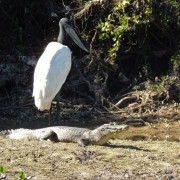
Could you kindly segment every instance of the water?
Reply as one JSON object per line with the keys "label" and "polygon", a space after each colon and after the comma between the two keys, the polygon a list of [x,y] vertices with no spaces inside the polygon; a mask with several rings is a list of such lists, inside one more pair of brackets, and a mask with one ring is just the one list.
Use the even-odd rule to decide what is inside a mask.
{"label": "water", "polygon": [[161,122],[145,125],[147,126],[139,127],[131,127],[126,131],[122,132],[121,136],[118,138],[122,139],[139,140],[163,140],[172,141],[176,141],[180,142],[180,121],[172,121],[170,122]]}

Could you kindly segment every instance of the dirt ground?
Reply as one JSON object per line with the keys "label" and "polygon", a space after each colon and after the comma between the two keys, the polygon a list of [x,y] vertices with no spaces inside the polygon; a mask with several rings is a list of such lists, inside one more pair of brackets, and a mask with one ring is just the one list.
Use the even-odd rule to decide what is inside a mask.
{"label": "dirt ground", "polygon": [[76,144],[70,143],[54,143],[47,141],[20,141],[0,139],[0,163],[4,168],[8,169],[7,172],[1,174],[1,179],[11,180],[14,179],[20,179],[18,173],[18,172],[23,171],[27,179],[38,180],[47,180],[51,179],[55,180],[64,179],[62,180],[83,179],[109,179],[118,180],[122,179],[133,180],[146,179],[151,180],[158,179],[171,180],[180,179],[180,146],[179,142],[159,141],[150,141],[152,140],[144,141],[120,140],[111,140],[110,143],[105,146],[94,146],[80,147]]}
{"label": "dirt ground", "polygon": [[[41,180],[94,180],[98,179],[103,180],[139,180],[143,179],[148,180],[180,180],[180,107],[178,103],[158,106],[157,111],[149,111],[141,113],[140,111],[133,112],[122,109],[121,113],[107,114],[108,113],[89,116],[78,118],[79,107],[72,109],[63,108],[64,125],[82,127],[86,127],[92,129],[104,123],[111,122],[117,122],[119,125],[124,123],[130,125],[130,128],[122,133],[117,139],[110,140],[108,144],[104,146],[93,146],[81,147],[76,144],[70,143],[53,143],[48,141],[22,140],[20,141],[0,138],[0,179],[10,180],[14,179],[26,180],[24,179]],[[0,130],[16,128],[29,128],[34,129],[48,126],[48,113],[35,110],[32,106],[30,101],[30,106],[3,107],[2,103],[0,122]],[[57,122],[52,120],[51,125],[58,125]],[[82,110],[80,115],[83,115]]]}
{"label": "dirt ground", "polygon": [[[171,117],[169,120],[167,114],[163,116],[160,121],[156,121],[137,127],[129,124],[130,128],[122,133],[117,139],[110,140],[108,144],[104,146],[93,146],[81,147],[74,143],[53,143],[49,141],[41,141],[33,140],[29,141],[25,140],[17,141],[19,140],[4,139],[0,138],[0,179],[4,179],[8,180],[17,179],[47,180],[51,179],[56,180],[70,180],[74,179],[83,180],[105,179],[118,180],[124,179],[131,180],[139,180],[143,179],[152,180],[180,180],[180,130],[179,112],[179,107],[177,107],[177,112],[173,115],[174,121]],[[118,115],[109,117],[111,116],[107,116],[91,119],[90,123],[82,121],[80,122],[74,122],[74,126],[97,126],[108,121],[118,121]],[[134,113],[134,118],[137,118]],[[130,118],[127,118],[127,123]],[[40,121],[35,122],[40,124]],[[46,123],[42,121],[41,123]],[[67,123],[72,123],[71,121]]]}

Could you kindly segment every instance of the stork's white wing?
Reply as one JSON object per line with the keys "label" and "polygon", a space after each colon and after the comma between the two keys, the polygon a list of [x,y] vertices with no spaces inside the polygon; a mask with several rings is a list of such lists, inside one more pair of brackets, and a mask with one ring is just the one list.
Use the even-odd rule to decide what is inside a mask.
{"label": "stork's white wing", "polygon": [[35,99],[35,104],[38,109],[42,110],[46,109],[50,109],[51,103],[53,99],[59,91],[60,90],[68,75],[71,68],[71,52],[69,48],[57,42],[52,42],[47,45],[47,46],[44,52],[39,59],[35,69],[34,76],[34,80],[33,95]]}

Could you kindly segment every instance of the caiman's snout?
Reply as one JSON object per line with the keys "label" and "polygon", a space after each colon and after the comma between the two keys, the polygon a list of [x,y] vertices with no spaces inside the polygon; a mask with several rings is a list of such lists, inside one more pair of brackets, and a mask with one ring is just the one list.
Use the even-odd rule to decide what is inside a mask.
{"label": "caiman's snout", "polygon": [[124,130],[126,130],[130,127],[127,125],[118,125],[117,123],[113,122],[112,123],[106,124],[105,123],[102,127],[101,125],[101,131],[104,132],[102,131],[111,132],[116,132]]}
{"label": "caiman's snout", "polygon": [[125,130],[126,130],[130,127],[127,125],[117,125],[113,127],[112,125],[110,128],[112,132],[117,132]]}
{"label": "caiman's snout", "polygon": [[118,125],[121,127],[118,129],[122,130],[126,130],[129,129],[129,125]]}

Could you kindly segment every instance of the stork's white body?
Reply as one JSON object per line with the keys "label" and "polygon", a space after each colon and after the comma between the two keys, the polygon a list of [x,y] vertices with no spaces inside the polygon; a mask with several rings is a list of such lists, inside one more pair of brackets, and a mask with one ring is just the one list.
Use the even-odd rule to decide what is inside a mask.
{"label": "stork's white body", "polygon": [[62,45],[61,43],[55,42],[50,42],[47,46],[44,52],[41,56],[37,63],[34,74],[34,75],[33,96],[35,100],[35,104],[38,109],[41,110],[45,110],[45,109],[49,110],[51,106],[52,101],[58,92],[59,92],[67,77],[71,68],[72,61],[71,60],[71,53],[70,49],[66,46]]}

